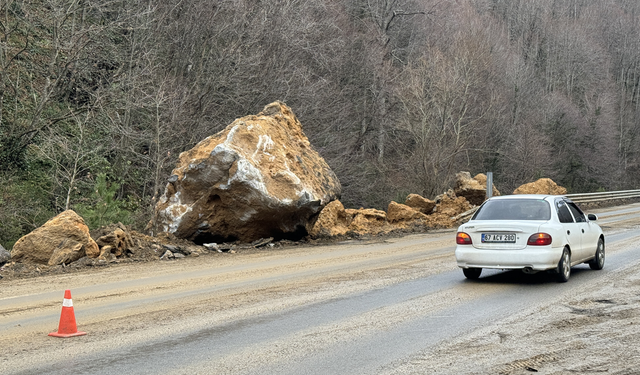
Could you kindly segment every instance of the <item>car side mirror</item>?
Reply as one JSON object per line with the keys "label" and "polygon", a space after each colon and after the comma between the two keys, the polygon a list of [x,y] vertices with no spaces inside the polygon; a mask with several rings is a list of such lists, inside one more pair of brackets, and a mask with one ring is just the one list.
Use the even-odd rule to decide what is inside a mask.
{"label": "car side mirror", "polygon": [[587,216],[590,221],[596,221],[598,219],[597,216],[598,215],[592,214],[588,214]]}

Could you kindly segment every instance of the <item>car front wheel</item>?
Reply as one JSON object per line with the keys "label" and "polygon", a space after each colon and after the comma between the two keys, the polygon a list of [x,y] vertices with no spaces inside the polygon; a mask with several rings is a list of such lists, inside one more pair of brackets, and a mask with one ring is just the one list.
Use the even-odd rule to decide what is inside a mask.
{"label": "car front wheel", "polygon": [[565,248],[563,252],[557,267],[558,276],[557,277],[558,282],[567,282],[569,279],[571,271],[571,263],[569,250]]}
{"label": "car front wheel", "polygon": [[466,278],[476,280],[474,279],[478,279],[482,271],[482,268],[463,268],[463,272]]}
{"label": "car front wheel", "polygon": [[596,253],[594,259],[592,259],[589,263],[590,268],[593,270],[599,270],[603,269],[605,260],[605,251],[604,242],[601,237],[598,241],[598,243]]}

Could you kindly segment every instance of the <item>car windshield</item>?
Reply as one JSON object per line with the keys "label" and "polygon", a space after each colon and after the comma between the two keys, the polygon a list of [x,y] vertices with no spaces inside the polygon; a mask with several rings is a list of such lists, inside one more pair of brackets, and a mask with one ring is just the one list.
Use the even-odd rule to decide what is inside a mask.
{"label": "car windshield", "polygon": [[472,220],[549,220],[551,216],[551,210],[548,202],[542,199],[500,199],[498,200],[490,200],[484,203],[476,213]]}

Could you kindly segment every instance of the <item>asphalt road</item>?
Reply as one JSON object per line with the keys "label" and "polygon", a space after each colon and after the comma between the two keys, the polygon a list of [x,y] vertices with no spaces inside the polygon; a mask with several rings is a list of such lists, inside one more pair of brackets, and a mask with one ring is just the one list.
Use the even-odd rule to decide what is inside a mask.
{"label": "asphalt road", "polygon": [[[438,348],[505,322],[516,322],[518,316],[539,316],[538,326],[545,324],[545,316],[538,313],[614,280],[640,265],[640,204],[595,211],[606,234],[607,256],[604,271],[591,271],[587,265],[574,266],[570,282],[558,285],[550,274],[525,275],[520,272],[484,271],[480,281],[467,281],[455,264],[452,230],[365,243],[354,241],[336,245],[208,256],[180,261],[124,265],[75,274],[0,282],[0,374],[349,374],[430,373],[434,371],[440,373],[484,373],[452,356],[449,364]],[[88,335],[64,340],[47,336],[48,332],[56,331],[64,289],[71,289],[79,328]]]}

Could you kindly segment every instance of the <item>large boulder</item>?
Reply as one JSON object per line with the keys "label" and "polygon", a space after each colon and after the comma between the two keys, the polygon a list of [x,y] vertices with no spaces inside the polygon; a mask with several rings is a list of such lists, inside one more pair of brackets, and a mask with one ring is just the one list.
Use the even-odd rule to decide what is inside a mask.
{"label": "large boulder", "polygon": [[[454,191],[457,196],[466,198],[465,199],[470,203],[474,205],[479,205],[483,203],[486,198],[487,178],[485,174],[479,174],[472,178],[469,172],[463,171],[456,174],[456,178]],[[494,184],[492,191],[494,196],[499,196],[500,194]]]}
{"label": "large boulder", "polygon": [[25,263],[32,263],[54,265],[71,263],[85,256],[98,257],[100,253],[98,246],[91,237],[88,228],[83,219],[72,210],[67,210],[53,218],[37,229],[21,238],[14,244],[11,255],[13,260]]}
{"label": "large boulder", "polygon": [[315,217],[326,204],[339,197],[341,189],[338,179],[321,156],[313,150],[298,120],[290,108],[279,101],[268,105],[257,115],[247,116],[236,120],[219,133],[203,140],[192,149],[181,154],[163,195],[156,206],[155,225],[157,231],[172,233],[177,237],[200,242],[216,242],[232,240],[251,241],[261,238],[273,237],[277,238],[301,236],[306,234]]}
{"label": "large boulder", "polygon": [[563,187],[558,185],[552,180],[548,178],[542,178],[537,181],[525,184],[521,186],[514,190],[513,194],[540,194],[559,195],[563,195],[567,194],[567,190]]}

